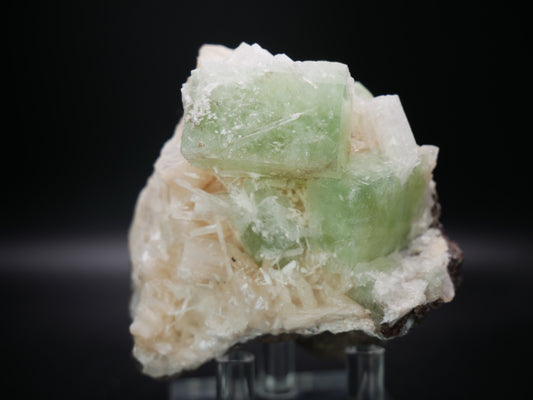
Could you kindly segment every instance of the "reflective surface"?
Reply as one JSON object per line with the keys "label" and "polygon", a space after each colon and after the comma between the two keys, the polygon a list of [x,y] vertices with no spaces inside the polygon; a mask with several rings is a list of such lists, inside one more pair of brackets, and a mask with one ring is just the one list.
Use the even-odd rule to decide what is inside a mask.
{"label": "reflective surface", "polygon": [[216,390],[216,400],[254,400],[255,394],[255,357],[252,353],[244,351],[230,351],[229,353],[216,358]]}
{"label": "reflective surface", "polygon": [[347,378],[347,391],[349,400],[385,400],[385,382],[384,378],[385,366],[385,347],[369,344],[365,345],[350,346],[346,350]]}

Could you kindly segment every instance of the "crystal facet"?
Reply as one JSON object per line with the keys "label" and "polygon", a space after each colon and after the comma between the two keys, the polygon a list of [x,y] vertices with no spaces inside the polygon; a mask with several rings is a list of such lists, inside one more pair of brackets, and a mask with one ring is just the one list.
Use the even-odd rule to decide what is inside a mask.
{"label": "crystal facet", "polygon": [[194,71],[182,90],[185,115],[182,149],[184,156],[195,166],[216,169],[241,176],[243,172],[294,177],[303,177],[327,175],[342,168],[347,159],[349,148],[350,114],[350,102],[355,93],[355,85],[349,74],[347,66],[343,64],[319,61],[293,62],[285,56],[271,56],[257,45],[252,46],[240,45],[232,56],[221,61],[207,61]]}

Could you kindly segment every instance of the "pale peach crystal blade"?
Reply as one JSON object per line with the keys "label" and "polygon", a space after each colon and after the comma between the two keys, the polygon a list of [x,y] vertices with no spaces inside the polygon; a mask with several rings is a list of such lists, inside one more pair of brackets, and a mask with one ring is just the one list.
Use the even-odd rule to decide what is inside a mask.
{"label": "pale peach crystal blade", "polygon": [[455,271],[450,275],[449,266],[460,264],[460,251],[454,251],[439,228],[433,176],[438,150],[435,146],[417,146],[398,96],[374,96],[350,76],[345,64],[324,62],[295,62],[283,54],[274,56],[260,47],[243,43],[235,50],[213,44],[201,47],[197,67],[183,87],[184,115],[170,140],[164,145],[151,177],[139,195],[129,235],[134,293],[131,302],[134,355],[148,376],[162,377],[193,369],[237,344],[266,335],[289,334],[311,336],[327,332],[337,334],[356,331],[381,339],[407,331],[413,310],[453,299]]}

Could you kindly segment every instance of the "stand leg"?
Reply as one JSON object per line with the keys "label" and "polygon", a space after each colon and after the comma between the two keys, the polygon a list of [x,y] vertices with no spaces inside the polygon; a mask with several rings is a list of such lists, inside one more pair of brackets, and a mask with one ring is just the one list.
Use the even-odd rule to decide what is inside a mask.
{"label": "stand leg", "polygon": [[216,358],[217,368],[216,382],[217,396],[217,400],[254,400],[254,364],[255,358],[253,354],[243,351],[235,351],[220,357]]}
{"label": "stand leg", "polygon": [[295,398],[298,392],[296,384],[295,370],[294,341],[271,343],[264,343],[261,348],[258,369],[258,393],[261,398],[273,400],[283,400]]}
{"label": "stand leg", "polygon": [[360,345],[346,348],[347,371],[348,377],[348,400],[385,400],[384,373],[384,356],[385,350],[383,347],[375,345]]}

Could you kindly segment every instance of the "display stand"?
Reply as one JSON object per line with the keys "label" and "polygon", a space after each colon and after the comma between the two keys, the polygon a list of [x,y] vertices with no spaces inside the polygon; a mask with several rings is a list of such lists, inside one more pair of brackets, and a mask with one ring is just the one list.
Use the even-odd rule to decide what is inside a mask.
{"label": "display stand", "polygon": [[257,393],[259,398],[271,400],[283,400],[295,398],[297,394],[297,389],[295,371],[295,350],[293,341],[273,343],[265,343],[261,345],[260,354],[258,358],[258,377]]}
{"label": "display stand", "polygon": [[[177,379],[169,384],[169,400],[254,400],[290,400],[321,400],[325,399],[336,400],[392,400],[386,393],[384,382],[385,348],[375,345],[359,345],[346,348],[346,370],[307,371],[295,372],[295,351],[293,342],[262,344],[256,355],[246,351],[233,351],[216,359],[216,376],[212,377]],[[257,367],[257,377],[253,373]]]}
{"label": "display stand", "polygon": [[255,395],[255,389],[254,385],[255,377],[255,369],[254,364],[255,358],[253,354],[245,351],[234,351],[215,359],[217,363],[216,382],[216,386],[217,400],[253,400]]}
{"label": "display stand", "polygon": [[385,350],[383,347],[375,345],[360,345],[346,348],[347,376],[347,391],[349,400],[385,400],[384,371],[384,360]]}

